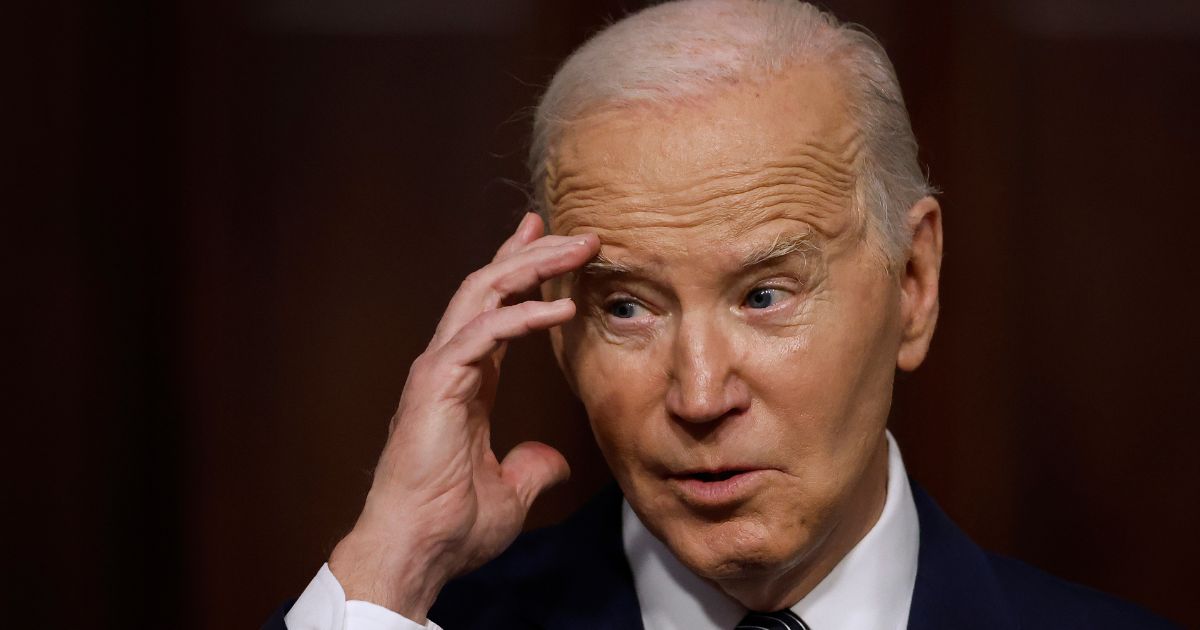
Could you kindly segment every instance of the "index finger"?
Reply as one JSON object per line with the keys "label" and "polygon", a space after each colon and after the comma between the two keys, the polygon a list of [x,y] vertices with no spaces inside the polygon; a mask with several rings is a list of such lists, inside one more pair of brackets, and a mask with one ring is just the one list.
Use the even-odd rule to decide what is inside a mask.
{"label": "index finger", "polygon": [[584,234],[567,239],[555,246],[526,248],[500,261],[491,263],[470,275],[451,299],[430,343],[430,347],[439,347],[453,337],[462,326],[482,313],[500,307],[505,299],[534,289],[544,281],[577,268],[594,256],[599,246],[599,240],[595,235]]}

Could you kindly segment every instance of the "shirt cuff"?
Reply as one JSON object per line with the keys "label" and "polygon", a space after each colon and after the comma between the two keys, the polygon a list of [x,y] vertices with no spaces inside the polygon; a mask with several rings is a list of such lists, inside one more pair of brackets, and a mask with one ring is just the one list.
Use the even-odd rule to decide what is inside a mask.
{"label": "shirt cuff", "polygon": [[344,589],[325,563],[284,618],[288,630],[442,630],[439,626],[431,621],[421,625],[391,610],[369,602],[357,600],[346,601]]}
{"label": "shirt cuff", "polygon": [[345,630],[442,630],[437,624],[430,620],[423,626],[414,622],[394,611],[370,602],[359,600],[348,600],[346,604],[346,623]]}

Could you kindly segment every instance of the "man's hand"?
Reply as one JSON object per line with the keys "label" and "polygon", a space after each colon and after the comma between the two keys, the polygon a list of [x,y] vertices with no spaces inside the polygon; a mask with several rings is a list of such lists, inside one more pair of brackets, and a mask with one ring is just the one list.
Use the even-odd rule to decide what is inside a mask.
{"label": "man's hand", "polygon": [[468,276],[452,299],[426,351],[413,362],[364,507],[352,531],[335,548],[328,563],[350,599],[368,600],[422,623],[442,586],[451,578],[480,565],[502,552],[520,531],[530,505],[541,492],[569,477],[569,467],[559,452],[544,444],[528,441],[517,446],[500,462],[491,449],[489,417],[494,402],[501,360],[508,340],[564,323],[574,317],[575,305],[569,298],[550,302],[532,300],[510,305],[509,299],[535,290],[542,282],[581,266],[598,252],[599,240],[593,235],[544,237],[541,219],[530,213],[500,249],[491,263]]}

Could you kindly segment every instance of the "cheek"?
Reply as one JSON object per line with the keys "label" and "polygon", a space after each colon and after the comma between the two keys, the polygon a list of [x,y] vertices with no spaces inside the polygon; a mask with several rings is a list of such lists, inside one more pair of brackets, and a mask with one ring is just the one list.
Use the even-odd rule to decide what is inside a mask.
{"label": "cheek", "polygon": [[821,495],[833,494],[871,457],[871,446],[883,432],[890,405],[896,343],[893,297],[887,282],[855,278],[839,283],[832,282],[824,293],[812,296],[803,324],[787,336],[770,336],[749,331],[740,336],[742,376],[753,392],[760,413],[771,421],[759,426],[767,433],[759,437],[775,444],[797,468],[793,471],[810,486],[808,492]]}
{"label": "cheek", "polygon": [[856,283],[848,283],[846,299],[841,302],[834,316],[829,337],[822,352],[837,357],[829,366],[838,373],[834,379],[843,389],[839,396],[844,403],[841,414],[849,425],[866,425],[866,429],[882,431],[890,405],[899,341],[899,290],[887,277],[869,276],[865,278],[859,276]]}
{"label": "cheek", "polygon": [[611,344],[591,336],[583,335],[576,338],[573,349],[569,356],[571,372],[575,374],[580,398],[585,407],[599,446],[616,473],[637,455],[637,445],[645,443],[652,428],[652,420],[660,410],[664,389],[664,371],[658,368],[646,349],[634,349]]}
{"label": "cheek", "polygon": [[782,418],[791,418],[799,422],[809,419],[818,411],[814,408],[828,392],[826,380],[829,373],[826,357],[821,356],[821,329],[814,322],[806,322],[805,326],[795,329],[795,334],[785,337],[763,335],[749,329],[736,340],[740,351],[738,359],[739,375],[750,387],[754,397]]}

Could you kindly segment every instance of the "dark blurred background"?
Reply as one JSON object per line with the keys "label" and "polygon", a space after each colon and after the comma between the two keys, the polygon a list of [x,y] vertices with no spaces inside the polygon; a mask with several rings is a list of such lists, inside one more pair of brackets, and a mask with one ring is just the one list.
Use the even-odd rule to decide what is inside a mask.
{"label": "dark blurred background", "polygon": [[[4,224],[13,354],[9,355],[8,574],[22,587],[17,615],[36,614],[36,627],[255,628],[282,599],[298,595],[356,516],[410,360],[422,349],[458,279],[485,262],[522,213],[528,109],[562,57],[608,21],[642,5],[639,1],[321,0],[78,2],[29,3],[28,18],[8,24],[5,112],[10,148]],[[947,247],[941,321],[930,358],[920,372],[900,377],[892,423],[910,471],[978,542],[1068,578],[1134,600],[1184,624],[1200,627],[1195,571],[1200,564],[1200,472],[1196,318],[1197,148],[1200,144],[1200,4],[1189,0],[828,0],[826,7],[875,31],[893,55],[932,177],[944,190]],[[574,479],[538,504],[531,525],[555,522],[607,480],[585,419],[555,371],[544,336],[513,347],[494,424],[497,449],[534,437],[560,447],[574,466]]]}

